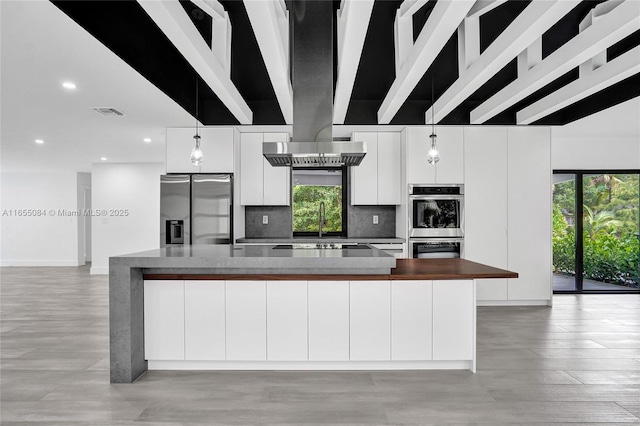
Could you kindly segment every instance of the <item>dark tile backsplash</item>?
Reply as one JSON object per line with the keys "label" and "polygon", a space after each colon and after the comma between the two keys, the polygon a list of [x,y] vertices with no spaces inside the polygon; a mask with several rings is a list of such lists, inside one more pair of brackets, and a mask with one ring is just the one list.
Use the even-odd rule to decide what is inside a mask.
{"label": "dark tile backsplash", "polygon": [[[348,206],[348,238],[365,238],[369,237],[392,238],[396,236],[396,206]],[[378,224],[373,224],[373,216],[378,214]]]}
{"label": "dark tile backsplash", "polygon": [[[292,238],[292,210],[290,206],[247,206],[245,209],[245,238]],[[267,215],[269,223],[265,225],[262,223],[263,219],[263,215]]]}
{"label": "dark tile backsplash", "polygon": [[[348,206],[347,227],[348,225],[347,238],[371,238],[395,238],[396,214],[396,206]],[[292,218],[291,207],[285,206],[246,206],[245,211],[245,238],[289,238],[293,237],[292,228]],[[269,223],[265,226],[262,222],[263,215],[267,215]],[[379,223],[374,226],[373,222],[373,215],[378,215]]]}

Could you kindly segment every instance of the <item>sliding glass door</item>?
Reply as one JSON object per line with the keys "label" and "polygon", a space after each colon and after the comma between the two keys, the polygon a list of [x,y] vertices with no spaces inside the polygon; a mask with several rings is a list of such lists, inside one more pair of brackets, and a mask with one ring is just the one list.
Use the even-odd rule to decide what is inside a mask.
{"label": "sliding glass door", "polygon": [[553,204],[553,276],[554,292],[639,292],[640,228],[639,206],[640,196],[639,171],[554,171]]}

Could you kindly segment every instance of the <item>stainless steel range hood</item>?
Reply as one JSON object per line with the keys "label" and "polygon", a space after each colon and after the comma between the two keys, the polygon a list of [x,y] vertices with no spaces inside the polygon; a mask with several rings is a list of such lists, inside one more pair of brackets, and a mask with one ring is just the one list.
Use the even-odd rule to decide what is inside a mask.
{"label": "stainless steel range hood", "polygon": [[358,166],[365,154],[365,149],[364,142],[351,141],[345,142],[340,142],[271,142],[263,144],[263,154],[272,166],[281,166],[306,167],[339,166],[343,165],[352,166]]}
{"label": "stainless steel range hood", "polygon": [[324,0],[294,0],[290,3],[291,35],[292,49],[291,53],[293,93],[293,132],[292,141],[270,142],[263,143],[263,154],[272,166],[314,167],[347,165],[358,166],[366,153],[366,143],[356,141],[334,141],[332,134],[333,106],[333,2]]}

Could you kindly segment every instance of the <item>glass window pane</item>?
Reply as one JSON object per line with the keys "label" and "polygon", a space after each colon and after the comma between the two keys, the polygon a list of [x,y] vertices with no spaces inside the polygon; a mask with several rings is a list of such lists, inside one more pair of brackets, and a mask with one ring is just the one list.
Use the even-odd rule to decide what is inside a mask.
{"label": "glass window pane", "polygon": [[312,170],[298,169],[293,169],[292,177],[293,181],[292,189],[293,221],[293,232],[318,232],[320,205],[323,201],[326,221],[322,229],[323,233],[342,233],[342,210],[343,206],[342,193],[342,169],[316,169]]}
{"label": "glass window pane", "polygon": [[584,253],[583,290],[617,290],[626,291],[638,288],[639,239],[639,187],[638,174],[590,174],[583,177],[584,212],[583,217],[583,247]]}
{"label": "glass window pane", "polygon": [[552,220],[553,228],[553,285],[554,291],[576,291],[575,268],[575,221],[576,207],[575,203],[576,197],[576,174],[553,174],[553,216]]}

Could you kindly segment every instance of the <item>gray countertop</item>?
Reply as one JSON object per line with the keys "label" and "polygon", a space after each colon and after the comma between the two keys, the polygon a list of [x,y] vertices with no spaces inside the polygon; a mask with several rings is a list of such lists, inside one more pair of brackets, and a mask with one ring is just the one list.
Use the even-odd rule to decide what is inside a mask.
{"label": "gray countertop", "polygon": [[389,273],[391,268],[395,267],[395,257],[372,247],[367,249],[274,249],[274,245],[186,245],[184,246],[175,246],[118,256],[110,258],[110,266],[126,266],[143,268],[150,273],[162,268],[166,273],[171,269],[179,269],[184,274],[184,268],[188,268],[194,273],[218,273],[222,274],[237,273],[251,274],[258,273],[299,273],[310,274],[345,273],[356,274]]}
{"label": "gray countertop", "polygon": [[406,239],[400,238],[365,238],[325,237],[321,238],[315,237],[297,237],[293,238],[240,238],[236,239],[236,244],[277,244],[322,243],[353,243],[376,244],[397,244],[404,243]]}

